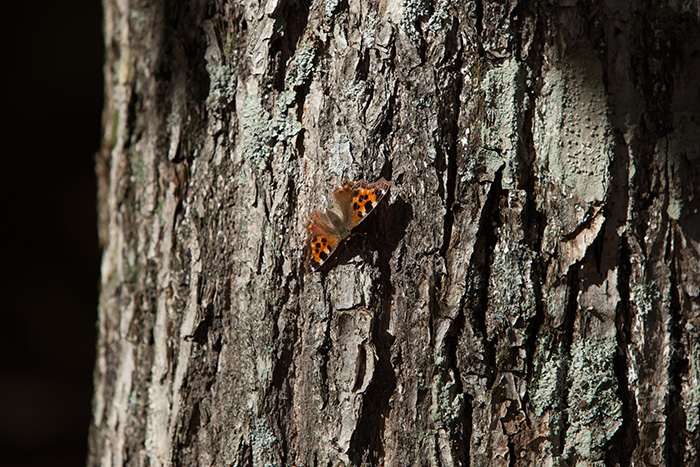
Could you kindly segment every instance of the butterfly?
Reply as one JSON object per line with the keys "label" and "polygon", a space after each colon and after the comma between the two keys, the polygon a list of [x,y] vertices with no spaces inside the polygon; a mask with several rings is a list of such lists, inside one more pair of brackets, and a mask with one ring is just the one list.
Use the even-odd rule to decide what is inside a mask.
{"label": "butterfly", "polygon": [[391,182],[382,178],[375,183],[355,182],[344,180],[341,187],[336,188],[333,192],[335,202],[333,209],[328,210],[324,213],[317,209],[313,211],[307,226],[310,236],[310,267],[316,272],[331,256],[341,242],[350,236],[352,230],[362,222],[388,192]]}

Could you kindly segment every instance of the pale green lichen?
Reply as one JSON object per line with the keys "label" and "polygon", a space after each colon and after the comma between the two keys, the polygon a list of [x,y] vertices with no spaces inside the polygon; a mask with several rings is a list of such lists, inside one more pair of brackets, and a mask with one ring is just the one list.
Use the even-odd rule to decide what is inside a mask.
{"label": "pale green lichen", "polygon": [[285,78],[285,84],[288,89],[303,85],[310,75],[314,68],[313,63],[316,56],[316,46],[311,42],[305,42],[298,47],[295,54],[289,63],[287,67]]}
{"label": "pale green lichen", "polygon": [[519,62],[513,59],[506,61],[500,66],[491,69],[486,72],[481,83],[486,109],[486,124],[481,126],[481,135],[482,147],[478,152],[477,156],[484,164],[489,174],[494,174],[499,168],[504,167],[502,183],[504,187],[509,189],[517,187],[515,176],[518,170],[522,147],[522,120],[527,103],[527,98],[525,92],[525,74]]}
{"label": "pale green lichen", "polygon": [[150,12],[145,10],[146,9],[131,8],[129,12],[129,17],[131,24],[131,29],[134,31],[143,31],[147,28],[150,23],[149,18],[151,19]]}
{"label": "pale green lichen", "polygon": [[422,19],[427,18],[429,11],[427,4],[424,0],[408,0],[403,2],[401,12],[402,14],[399,26],[411,40],[412,42],[417,43],[421,40],[421,35],[417,28],[417,26]]}
{"label": "pale green lichen", "polygon": [[680,219],[683,207],[683,202],[678,199],[670,199],[667,209],[667,213],[671,219],[676,220],[676,221]]}
{"label": "pale green lichen", "polygon": [[347,135],[336,131],[334,136],[333,143],[327,148],[331,155],[329,160],[328,167],[331,172],[339,177],[341,177],[347,173],[347,168],[352,162],[350,141]]}
{"label": "pale green lichen", "polygon": [[453,372],[449,369],[445,369],[434,376],[431,385],[431,401],[430,412],[432,419],[436,422],[439,427],[444,427],[451,431],[460,417],[463,411],[464,401],[464,395],[457,392],[457,387]]}
{"label": "pale green lichen", "polygon": [[210,79],[209,94],[206,100],[206,107],[211,111],[219,111],[232,103],[235,97],[237,81],[234,71],[230,66],[208,63],[206,67]]}
{"label": "pale green lichen", "polygon": [[635,314],[638,316],[638,320],[642,322],[646,321],[647,316],[652,312],[652,303],[661,299],[658,289],[655,285],[633,284],[630,288],[629,299],[630,297],[630,302],[634,307]]}
{"label": "pale green lichen", "polygon": [[333,37],[336,43],[338,50],[342,52],[348,47],[347,37],[345,32],[343,28],[340,24],[336,22],[333,28]]}
{"label": "pale green lichen", "polygon": [[356,96],[361,95],[364,90],[366,83],[362,81],[354,80],[348,80],[342,83],[342,91],[345,97],[351,99],[355,98]]}
{"label": "pale green lichen", "polygon": [[156,205],[155,213],[158,217],[160,226],[163,227],[165,224],[163,217],[163,211],[164,201],[163,199],[159,199],[157,206]]}
{"label": "pale green lichen", "polygon": [[255,94],[246,96],[244,102],[243,109],[240,116],[243,127],[243,133],[242,148],[244,157],[253,162],[253,166],[259,171],[263,170],[272,153],[272,149],[277,141],[284,141],[296,135],[302,128],[301,124],[296,118],[295,112],[289,112],[289,107],[294,101],[296,94],[292,91],[285,91],[279,95],[272,115],[263,107],[260,95]]}
{"label": "pale green lichen", "polygon": [[112,147],[116,145],[117,144],[120,116],[119,112],[115,112],[112,122],[112,139],[111,143]]}
{"label": "pale green lichen", "polygon": [[600,339],[581,339],[573,343],[570,351],[571,359],[569,364],[568,381],[569,389],[567,400],[569,426],[566,435],[566,444],[564,454],[567,458],[594,462],[603,461],[605,454],[604,447],[622,424],[622,404],[617,393],[618,385],[613,366],[613,359],[617,345],[615,336],[611,335]]}
{"label": "pale green lichen", "polygon": [[123,269],[124,273],[123,282],[127,284],[134,284],[138,281],[141,271],[141,264],[137,261],[137,256],[134,250],[130,249],[125,251],[124,258],[124,264]]}
{"label": "pale green lichen", "polygon": [[608,169],[612,156],[614,145],[611,127],[608,117],[607,95],[603,79],[602,66],[592,50],[582,48],[561,60],[559,67],[552,67],[545,77],[543,89],[536,103],[536,116],[533,130],[537,161],[538,175],[548,182],[561,187],[563,193],[572,193],[586,202],[598,202],[604,199],[609,183]]}
{"label": "pale green lichen", "polygon": [[284,139],[289,138],[297,134],[302,128],[301,123],[297,120],[295,112],[288,112],[295,102],[296,94],[294,91],[284,91],[279,96],[275,106],[275,114],[273,120],[273,127],[275,131],[275,135],[277,139]]}
{"label": "pale green lichen", "polygon": [[437,33],[445,30],[445,23],[451,16],[450,8],[454,3],[450,0],[438,0],[437,5],[434,6],[434,10],[426,26],[426,30],[432,33]]}
{"label": "pale green lichen", "polygon": [[378,21],[376,18],[375,13],[370,10],[365,17],[364,20],[365,25],[362,29],[362,38],[363,42],[367,48],[374,47],[375,43],[375,38],[377,27]]}
{"label": "pale green lichen", "polygon": [[[489,291],[489,303],[493,304],[488,309],[497,312],[502,320],[511,320],[519,318],[529,320],[536,312],[533,284],[529,277],[534,259],[534,253],[530,250],[517,244],[518,239],[515,234],[511,242],[500,244],[501,249],[495,257],[492,265],[491,284]],[[510,225],[506,223],[501,227],[500,238],[504,238],[509,235]],[[510,321],[509,326],[514,325]]]}
{"label": "pale green lichen", "polygon": [[533,359],[533,364],[535,369],[528,391],[530,398],[530,402],[535,413],[539,418],[543,415],[545,411],[556,407],[560,402],[563,383],[561,377],[562,367],[565,361],[560,348],[553,350],[548,349],[551,337],[541,337],[538,349]]}
{"label": "pale green lichen", "polygon": [[244,102],[242,111],[240,115],[243,128],[242,150],[245,159],[252,161],[254,167],[260,170],[263,170],[271,152],[271,118],[269,114],[262,105],[261,100],[259,95],[255,94],[246,96]]}
{"label": "pale green lichen", "polygon": [[340,1],[341,0],[326,0],[325,7],[325,13],[328,18],[332,17]]}
{"label": "pale green lichen", "polygon": [[139,187],[143,187],[146,182],[146,165],[144,159],[141,155],[131,151],[129,159],[131,166],[132,174],[136,182]]}
{"label": "pale green lichen", "polygon": [[277,458],[274,454],[277,450],[278,440],[274,433],[270,428],[267,421],[261,418],[256,418],[252,427],[250,435],[252,447],[252,463],[253,467],[274,467],[278,465]]}
{"label": "pale green lichen", "polygon": [[688,359],[689,365],[688,378],[688,383],[683,386],[683,405],[685,409],[686,417],[686,429],[690,432],[696,432],[700,426],[700,343],[691,341]]}

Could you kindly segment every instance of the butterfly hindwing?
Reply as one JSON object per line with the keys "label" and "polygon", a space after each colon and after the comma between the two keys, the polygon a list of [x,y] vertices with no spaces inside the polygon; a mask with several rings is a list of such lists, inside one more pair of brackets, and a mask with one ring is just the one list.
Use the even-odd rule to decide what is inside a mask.
{"label": "butterfly hindwing", "polygon": [[335,231],[332,225],[328,220],[328,216],[316,209],[313,212],[310,220],[307,226],[310,236],[310,259],[311,267],[315,270],[321,267],[326,260],[330,257],[337,247],[342,239]]}

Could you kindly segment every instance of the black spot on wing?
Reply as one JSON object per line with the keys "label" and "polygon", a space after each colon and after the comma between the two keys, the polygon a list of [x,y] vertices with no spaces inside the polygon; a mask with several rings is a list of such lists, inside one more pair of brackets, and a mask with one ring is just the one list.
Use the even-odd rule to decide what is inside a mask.
{"label": "black spot on wing", "polygon": [[319,254],[319,256],[323,262],[324,261],[328,258],[328,255],[324,252],[326,251],[322,251]]}

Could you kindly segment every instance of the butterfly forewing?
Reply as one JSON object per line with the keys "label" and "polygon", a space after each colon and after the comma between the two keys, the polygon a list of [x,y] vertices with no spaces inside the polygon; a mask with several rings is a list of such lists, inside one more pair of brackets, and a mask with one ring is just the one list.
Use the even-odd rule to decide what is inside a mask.
{"label": "butterfly forewing", "polygon": [[351,197],[351,228],[353,228],[363,221],[366,216],[372,211],[386,194],[389,188],[389,182],[383,178],[372,184],[361,182],[356,182],[351,185],[352,190]]}

